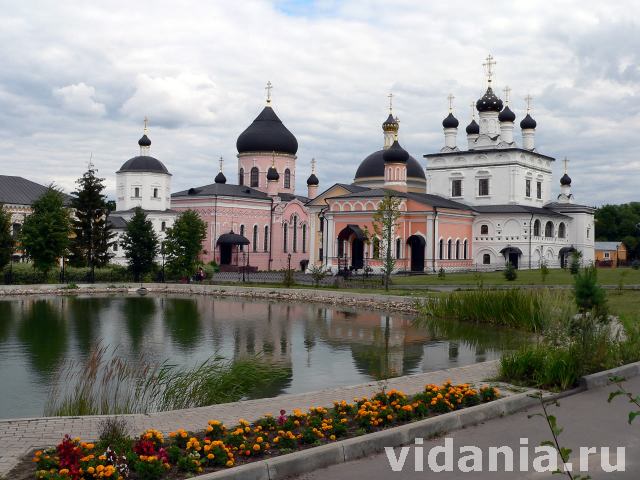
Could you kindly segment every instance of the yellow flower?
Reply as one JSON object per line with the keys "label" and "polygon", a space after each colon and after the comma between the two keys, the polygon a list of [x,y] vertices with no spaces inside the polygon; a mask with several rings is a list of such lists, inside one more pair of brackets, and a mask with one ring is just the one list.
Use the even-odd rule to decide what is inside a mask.
{"label": "yellow flower", "polygon": [[254,444],[253,446],[253,450],[257,452],[258,451],[260,451],[260,447],[261,448],[259,444]]}

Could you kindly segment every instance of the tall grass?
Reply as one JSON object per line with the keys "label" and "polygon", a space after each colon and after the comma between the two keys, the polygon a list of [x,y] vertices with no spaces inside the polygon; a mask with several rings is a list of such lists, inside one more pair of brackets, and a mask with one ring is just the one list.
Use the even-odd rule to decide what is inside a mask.
{"label": "tall grass", "polygon": [[91,352],[86,362],[70,362],[61,370],[49,396],[44,411],[45,416],[72,416],[106,414],[146,413],[203,406],[234,401],[254,395],[264,389],[276,389],[291,378],[289,369],[266,363],[258,356],[232,362],[216,355],[191,368],[181,368],[165,361],[160,363],[148,361],[141,357],[135,362],[120,356],[114,351],[110,356],[107,347],[98,346]]}
{"label": "tall grass", "polygon": [[559,315],[565,315],[568,310],[573,308],[566,294],[545,289],[541,290],[508,289],[504,290],[488,290],[481,289],[472,291],[456,292],[438,297],[430,297],[423,301],[419,301],[417,306],[420,316],[416,322],[418,325],[426,323],[429,318],[496,325],[522,329],[533,332],[540,332],[544,330],[551,320]]}

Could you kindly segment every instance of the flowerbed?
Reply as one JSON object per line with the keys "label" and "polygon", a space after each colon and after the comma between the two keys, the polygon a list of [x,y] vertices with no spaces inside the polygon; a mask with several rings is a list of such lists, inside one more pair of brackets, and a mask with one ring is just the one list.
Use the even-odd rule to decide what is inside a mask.
{"label": "flowerbed", "polygon": [[486,386],[476,389],[467,384],[454,385],[448,382],[440,386],[430,384],[420,393],[409,396],[398,390],[383,391],[370,398],[357,398],[352,402],[335,402],[332,408],[312,407],[306,412],[295,410],[289,414],[282,409],[278,416],[266,415],[252,423],[240,419],[237,425],[230,428],[212,419],[202,432],[190,432],[180,429],[165,436],[157,430],[148,430],[135,439],[111,435],[94,443],[87,443],[67,436],[56,448],[35,452],[33,460],[36,464],[36,479],[61,480],[125,479],[148,480],[182,478],[201,473],[282,454],[355,436],[495,400],[501,395],[495,387]]}

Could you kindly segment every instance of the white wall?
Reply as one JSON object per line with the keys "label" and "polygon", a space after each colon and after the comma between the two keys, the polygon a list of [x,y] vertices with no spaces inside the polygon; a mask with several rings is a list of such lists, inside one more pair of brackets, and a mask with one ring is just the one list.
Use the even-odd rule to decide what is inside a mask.
{"label": "white wall", "polygon": [[[154,173],[148,172],[124,172],[116,174],[116,207],[117,211],[125,211],[137,207],[141,207],[145,210],[163,211],[170,209],[170,200],[171,176],[167,174]],[[140,188],[140,193],[139,197],[135,197],[135,189]],[[154,189],[158,189],[158,198],[153,198]]]}

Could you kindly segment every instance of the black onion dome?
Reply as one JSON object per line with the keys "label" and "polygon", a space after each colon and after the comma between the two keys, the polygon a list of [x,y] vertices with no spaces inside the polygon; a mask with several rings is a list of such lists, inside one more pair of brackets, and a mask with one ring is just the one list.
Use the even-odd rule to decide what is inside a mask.
{"label": "black onion dome", "polygon": [[313,172],[308,178],[307,181],[307,185],[310,186],[315,186],[319,185],[319,181],[317,177]]}
{"label": "black onion dome", "polygon": [[444,128],[457,128],[459,124],[459,121],[454,117],[452,113],[448,113],[450,114],[443,120],[442,124]]}
{"label": "black onion dome", "polygon": [[499,121],[502,122],[514,122],[516,118],[515,113],[510,109],[508,105],[504,107],[504,108],[500,113],[498,117]]}
{"label": "black onion dome", "polygon": [[388,131],[393,131],[397,130],[399,125],[397,120],[395,119],[391,113],[390,113],[386,120],[382,123],[383,130]]}
{"label": "black onion dome", "polygon": [[146,156],[136,156],[125,162],[117,173],[124,172],[144,172],[170,174],[169,172],[163,163],[154,157]]}
{"label": "black onion dome", "polygon": [[560,184],[563,186],[571,185],[571,179],[566,172],[561,178],[560,180]]}
{"label": "black onion dome", "polygon": [[138,142],[139,146],[144,147],[148,147],[151,145],[151,141],[146,134],[143,134],[143,135],[139,140]]}
{"label": "black onion dome", "polygon": [[298,147],[298,143],[295,137],[284,125],[271,107],[267,105],[249,127],[242,132],[238,138],[236,144],[239,153],[254,152],[275,152],[292,154],[296,154]]}
{"label": "black onion dome", "polygon": [[279,174],[274,166],[272,166],[268,169],[267,174],[267,180],[271,180],[275,181],[279,180]]}
{"label": "black onion dome", "polygon": [[[384,164],[385,162],[383,156],[387,150],[383,149],[372,153],[361,162],[355,174],[355,180],[374,177],[384,178]],[[407,177],[415,179],[426,180],[425,172],[419,162],[413,157],[409,155],[406,165],[407,171]]]}
{"label": "black onion dome", "polygon": [[527,113],[527,114],[520,123],[521,130],[522,129],[535,129],[537,125],[537,122],[531,117],[529,113]]}
{"label": "black onion dome", "polygon": [[476,103],[476,107],[479,112],[486,112],[488,111],[499,112],[502,110],[503,104],[502,100],[495,95],[491,87],[488,87],[485,93]]}
{"label": "black onion dome", "polygon": [[225,184],[226,182],[226,178],[222,171],[221,171],[216,175],[215,179],[215,183],[220,184]]}
{"label": "black onion dome", "polygon": [[393,144],[389,148],[384,151],[383,155],[383,159],[385,163],[406,163],[409,158],[409,153],[403,148],[402,148],[396,139]]}
{"label": "black onion dome", "polygon": [[466,133],[469,135],[474,134],[478,135],[479,133],[479,126],[475,120],[476,119],[472,119],[472,121],[467,125],[466,129]]}

